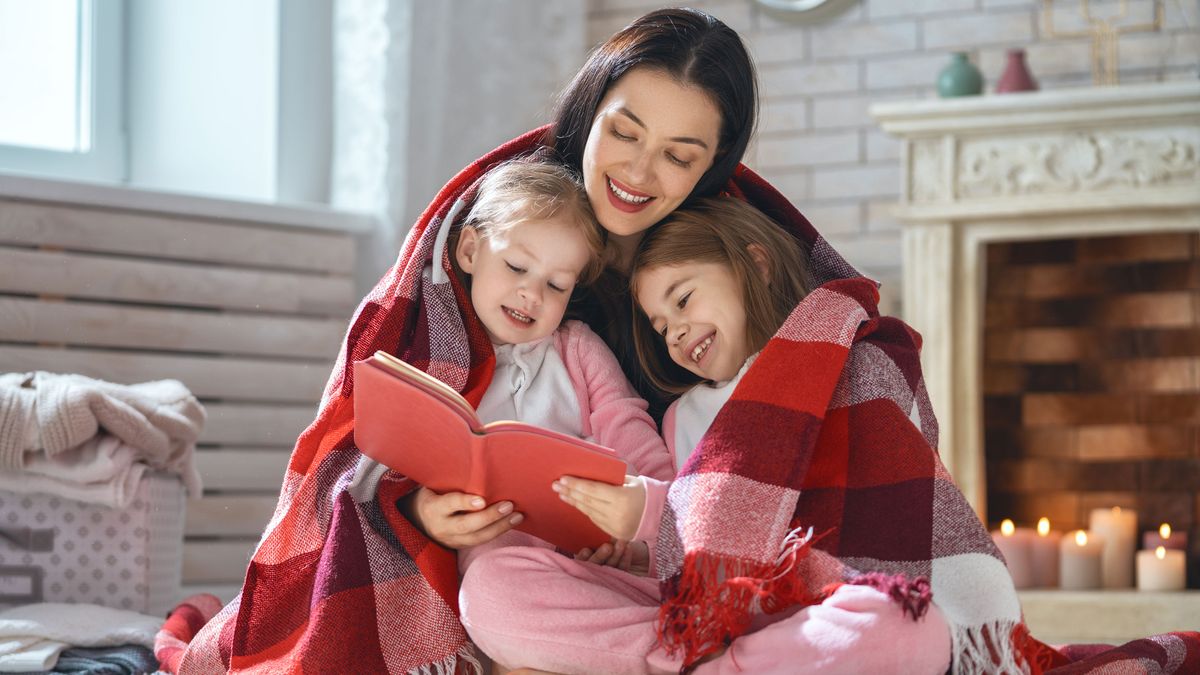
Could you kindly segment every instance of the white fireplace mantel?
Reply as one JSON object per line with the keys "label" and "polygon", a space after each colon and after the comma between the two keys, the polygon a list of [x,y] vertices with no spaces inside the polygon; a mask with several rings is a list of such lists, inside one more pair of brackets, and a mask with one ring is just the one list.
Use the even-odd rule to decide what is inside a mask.
{"label": "white fireplace mantel", "polygon": [[941,429],[939,448],[944,462],[979,515],[986,519],[982,403],[982,335],[986,245],[992,242],[1174,231],[1200,231],[1200,81],[1163,83],[878,104],[870,109],[884,130],[902,139],[902,183],[896,215],[904,222],[904,316],[924,337],[922,360],[926,382]]}

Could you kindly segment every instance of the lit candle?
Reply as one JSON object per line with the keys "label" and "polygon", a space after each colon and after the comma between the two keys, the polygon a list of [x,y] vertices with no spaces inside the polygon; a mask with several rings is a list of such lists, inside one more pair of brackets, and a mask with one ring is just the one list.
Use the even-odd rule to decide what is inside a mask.
{"label": "lit candle", "polygon": [[1036,531],[1038,535],[1031,538],[1031,551],[1032,585],[1036,587],[1059,587],[1059,565],[1061,533],[1051,530],[1049,520],[1044,517],[1039,520]]}
{"label": "lit candle", "polygon": [[1080,530],[1072,536],[1062,537],[1060,545],[1060,587],[1069,590],[1079,590],[1100,588],[1103,582],[1101,561],[1105,542],[1102,536]]}
{"label": "lit candle", "polygon": [[1141,591],[1165,591],[1182,590],[1185,586],[1185,552],[1177,550],[1169,550],[1160,545],[1154,550],[1143,550],[1138,552],[1136,560],[1137,578],[1137,588]]}
{"label": "lit candle", "polygon": [[1089,521],[1089,531],[1103,537],[1105,541],[1102,563],[1104,588],[1128,588],[1133,586],[1134,559],[1137,537],[1137,515],[1135,511],[1118,507],[1110,509],[1095,509],[1091,511]]}
{"label": "lit candle", "polygon": [[992,532],[993,541],[1002,554],[1004,558],[1016,588],[1027,588],[1033,585],[1032,563],[1031,556],[1032,532],[1026,528],[1015,528],[1013,521],[1009,519],[1004,519],[1001,524],[1000,530]]}
{"label": "lit candle", "polygon": [[1142,549],[1149,550],[1153,550],[1160,545],[1169,550],[1187,550],[1187,532],[1174,532],[1168,523],[1163,523],[1157,532],[1148,531],[1143,534],[1142,545]]}

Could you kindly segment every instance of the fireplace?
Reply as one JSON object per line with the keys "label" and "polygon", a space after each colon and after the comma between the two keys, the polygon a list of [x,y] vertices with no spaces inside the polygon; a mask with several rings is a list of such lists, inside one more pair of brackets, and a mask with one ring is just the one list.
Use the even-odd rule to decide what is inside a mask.
{"label": "fireplace", "polygon": [[[1041,516],[1052,517],[1055,530],[1084,526],[1090,508],[1126,505],[1139,509],[1140,529],[1153,529],[1164,520],[1189,528],[1193,564],[1200,555],[1200,301],[1200,81],[1149,84],[877,104],[871,110],[883,129],[901,139],[902,186],[896,213],[903,223],[903,315],[923,336],[922,365],[940,427],[939,454],[974,508],[989,527],[1008,517],[1029,528]],[[1167,608],[1189,606],[1186,620],[1165,626],[1169,630],[1197,622],[1199,593],[1170,598]],[[1123,629],[1109,627],[1110,633],[1074,633],[1071,638],[1118,638]],[[1078,606],[1085,617],[1096,600],[1090,596]],[[1132,606],[1146,608],[1149,597],[1141,593]],[[1145,622],[1128,631],[1146,633]],[[1061,591],[1052,602],[1065,607]]]}
{"label": "fireplace", "polygon": [[988,244],[983,323],[982,389],[987,514],[1032,523],[1045,516],[1061,530],[1086,528],[1090,510],[1114,506],[1137,510],[1142,531],[1166,522],[1196,538],[1200,465],[1200,235],[1191,231],[996,243]]}

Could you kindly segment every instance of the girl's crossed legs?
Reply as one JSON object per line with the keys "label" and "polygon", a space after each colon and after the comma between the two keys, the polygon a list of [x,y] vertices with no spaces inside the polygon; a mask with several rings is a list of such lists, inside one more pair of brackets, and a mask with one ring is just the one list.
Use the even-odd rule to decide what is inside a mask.
{"label": "girl's crossed legs", "polygon": [[[460,595],[462,621],[473,641],[496,662],[512,667],[529,667],[561,673],[678,673],[680,661],[667,656],[656,644],[655,622],[660,602],[658,582],[604,566],[581,562],[542,548],[510,547],[487,552],[472,563],[463,579]],[[824,603],[793,612],[760,617],[752,632],[737,639],[723,655],[699,666],[695,673],[859,673],[863,672],[944,673],[949,669],[951,649],[949,628],[935,604],[920,621],[914,621],[884,594],[868,586],[840,586]]]}

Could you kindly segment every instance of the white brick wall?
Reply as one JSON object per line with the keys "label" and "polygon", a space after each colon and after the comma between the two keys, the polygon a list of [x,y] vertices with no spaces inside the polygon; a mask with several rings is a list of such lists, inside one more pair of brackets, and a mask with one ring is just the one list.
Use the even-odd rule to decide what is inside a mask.
{"label": "white brick wall", "polygon": [[[762,105],[758,135],[746,163],[768,178],[795,203],[855,266],[882,281],[885,311],[898,312],[901,225],[889,214],[899,189],[899,143],[879,131],[866,111],[873,102],[932,97],[935,78],[954,50],[966,50],[983,71],[989,90],[1000,77],[1008,48],[1025,48],[1030,69],[1045,89],[1091,85],[1088,38],[1050,38],[1041,22],[1042,0],[857,0],[843,13],[813,25],[798,24],[780,13],[764,10],[750,0],[704,0],[687,4],[709,11],[739,31],[759,66]],[[1122,82],[1195,79],[1200,59],[1200,3],[1195,0],[1162,0],[1166,24],[1160,32],[1124,35],[1119,44]],[[594,44],[642,13],[664,4],[653,0],[590,0],[588,33]],[[1056,0],[1056,29],[1078,28],[1077,0]],[[1152,16],[1152,0],[1129,0],[1131,22]],[[1116,0],[1093,0],[1095,16],[1111,16]]]}

